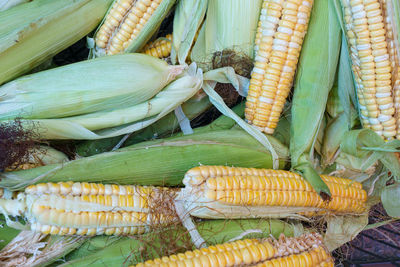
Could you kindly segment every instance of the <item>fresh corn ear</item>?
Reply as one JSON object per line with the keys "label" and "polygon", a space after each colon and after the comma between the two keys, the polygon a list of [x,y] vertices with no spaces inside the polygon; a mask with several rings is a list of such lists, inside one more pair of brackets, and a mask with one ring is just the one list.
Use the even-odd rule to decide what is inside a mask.
{"label": "fresh corn ear", "polygon": [[0,13],[0,84],[24,74],[82,38],[89,33],[96,27],[103,17],[112,1],[108,0],[36,0],[15,7]]}
{"label": "fresh corn ear", "polygon": [[400,82],[399,67],[399,49],[396,45],[396,22],[399,18],[393,14],[393,3],[397,1],[383,0],[357,1],[341,0],[343,10],[344,22],[350,54],[353,66],[352,67],[356,85],[361,119],[363,126],[374,131],[385,139],[389,139],[398,138],[398,120],[395,114],[399,104],[396,102],[399,98],[399,92],[398,87]]}
{"label": "fresh corn ear", "polygon": [[314,0],[294,1],[282,0],[278,1],[268,0],[264,0],[259,21],[255,43],[255,62],[251,77],[249,90],[246,105],[246,120],[264,132],[270,134],[274,132],[287,97],[291,89],[294,76],[304,37],[306,33],[309,19]]}
{"label": "fresh corn ear", "polygon": [[143,48],[143,52],[141,52],[154,57],[160,58],[160,59],[169,57],[171,53],[171,46],[172,34],[169,34],[164,37],[166,38],[160,38],[148,44]]}
{"label": "fresh corn ear", "polygon": [[183,180],[185,187],[180,194],[179,200],[183,201],[187,211],[194,216],[202,218],[238,218],[261,217],[293,217],[297,214],[307,215],[334,214],[360,214],[365,212],[367,195],[360,183],[347,179],[321,175],[322,180],[327,184],[332,194],[332,199],[326,203],[313,189],[310,184],[299,175],[288,171],[248,168],[240,168],[220,166],[201,166],[192,169],[187,172]]}
{"label": "fresh corn ear", "polygon": [[147,261],[136,265],[136,267],[153,266],[222,266],[226,267],[231,266],[310,266],[334,266],[334,261],[322,241],[322,237],[316,233],[309,233],[296,238],[287,238],[282,234],[278,240],[272,239],[247,239],[218,245],[187,252]]}
{"label": "fresh corn ear", "polygon": [[107,15],[95,35],[94,40],[95,38],[94,56],[112,55],[122,53],[137,51],[144,46],[158,28],[166,15],[175,2],[175,0],[115,0]]}
{"label": "fresh corn ear", "polygon": [[58,183],[44,183],[30,186],[26,188],[24,193],[19,193],[17,199],[0,199],[0,205],[7,215],[16,216],[22,216],[26,219],[29,229],[46,234],[69,235],[128,235],[144,233],[151,222],[167,222],[166,215],[159,214],[152,212],[153,202],[162,197],[163,188],[132,186],[121,186],[113,184],[108,184],[62,182]]}

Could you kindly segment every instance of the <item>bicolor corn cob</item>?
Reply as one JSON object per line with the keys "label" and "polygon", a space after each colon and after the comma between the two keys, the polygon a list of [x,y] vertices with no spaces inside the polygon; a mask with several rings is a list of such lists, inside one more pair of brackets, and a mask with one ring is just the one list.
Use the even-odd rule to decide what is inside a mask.
{"label": "bicolor corn cob", "polygon": [[264,132],[272,134],[277,125],[281,113],[287,97],[290,91],[304,37],[306,33],[313,2],[313,0],[264,0],[258,25],[255,43],[255,49],[256,53],[254,66],[251,77],[245,112],[246,120]]}
{"label": "bicolor corn cob", "polygon": [[171,49],[172,34],[167,34],[164,38],[168,40],[159,39],[146,45],[143,49],[143,53],[150,55],[154,57],[163,58],[167,58],[169,55],[170,57]]}
{"label": "bicolor corn cob", "polygon": [[24,216],[31,230],[47,234],[70,235],[76,234],[81,235],[128,235],[144,233],[151,222],[162,222],[167,221],[166,217],[158,213],[151,213],[151,205],[160,195],[162,188],[135,186],[122,186],[111,184],[61,182],[59,183],[44,183],[30,186],[26,188],[24,193],[19,193],[16,199],[0,199],[0,207],[6,211],[6,215],[19,216]]}
{"label": "bicolor corn cob", "polygon": [[[353,64],[352,68],[355,78],[362,123],[365,128],[371,129],[386,139],[392,139],[397,135],[397,131],[393,93],[393,87],[400,82],[394,77],[398,77],[398,61],[393,40],[393,28],[391,19],[388,15],[386,7],[387,0],[342,0],[342,4],[344,9],[344,18],[351,57]],[[394,98],[398,98],[396,91]]]}
{"label": "bicolor corn cob", "polygon": [[232,218],[255,217],[286,217],[292,214],[301,214],[309,216],[327,213],[342,214],[359,214],[364,212],[367,195],[360,183],[347,179],[321,175],[322,180],[327,184],[333,197],[329,202],[323,201],[308,182],[299,175],[290,171],[247,168],[240,168],[220,166],[200,166],[187,171],[183,181],[185,187],[178,198],[183,201],[186,208],[191,215],[202,218]]}
{"label": "bicolor corn cob", "polygon": [[160,6],[162,1],[169,1],[167,0],[116,0],[98,31],[95,38],[96,46],[101,49],[105,49],[106,54],[111,55],[123,52],[138,36],[155,11]]}
{"label": "bicolor corn cob", "polygon": [[264,240],[252,239],[241,240],[186,252],[170,256],[147,261],[136,265],[136,267],[153,266],[172,266],[176,267],[203,266],[218,267],[229,266],[298,266],[304,267],[309,266],[334,266],[334,262],[328,251],[322,243],[322,237],[316,233],[312,233],[303,235],[297,238],[286,238],[282,234],[279,240],[269,239]]}

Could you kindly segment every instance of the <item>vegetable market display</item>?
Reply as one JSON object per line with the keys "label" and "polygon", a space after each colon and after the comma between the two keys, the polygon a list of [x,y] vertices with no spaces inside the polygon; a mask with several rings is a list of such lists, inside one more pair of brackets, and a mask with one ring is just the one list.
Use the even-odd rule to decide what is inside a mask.
{"label": "vegetable market display", "polygon": [[[368,212],[375,204],[382,203],[388,215],[395,219],[400,219],[400,136],[399,132],[400,118],[400,3],[395,0],[55,0],[5,1],[0,6],[0,113],[0,249],[0,266],[335,266],[331,252],[374,225],[368,225]],[[87,43],[86,59],[59,67],[52,57],[84,37]]]}

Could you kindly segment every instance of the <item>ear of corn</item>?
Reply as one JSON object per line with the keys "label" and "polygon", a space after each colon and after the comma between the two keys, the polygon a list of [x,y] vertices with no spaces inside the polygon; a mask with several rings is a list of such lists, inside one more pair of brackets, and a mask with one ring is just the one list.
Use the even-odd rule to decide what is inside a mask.
{"label": "ear of corn", "polygon": [[392,5],[393,1],[382,1],[378,0],[366,2],[342,0],[343,16],[347,38],[349,44],[352,63],[352,67],[356,85],[360,112],[361,121],[364,127],[374,131],[385,139],[391,139],[396,137],[398,128],[396,121],[395,113],[397,93],[395,88],[398,81],[398,58],[396,44],[394,37],[395,17],[391,15],[392,8],[387,8]]}
{"label": "ear of corn", "polygon": [[25,218],[31,230],[45,234],[62,235],[122,235],[143,234],[150,223],[160,223],[167,222],[166,214],[157,214],[151,211],[153,201],[161,198],[162,190],[167,190],[162,188],[131,186],[120,186],[113,184],[77,183],[68,182],[43,183],[27,187],[24,193],[19,193],[18,199],[0,199],[1,206],[8,214],[14,216],[18,215]]}
{"label": "ear of corn", "polygon": [[169,57],[171,53],[171,47],[172,35],[168,33],[165,37],[161,38],[159,38],[153,42],[147,44],[143,47],[142,52],[148,55],[162,59]]}
{"label": "ear of corn", "polygon": [[190,51],[198,33],[198,31],[203,21],[206,11],[208,4],[208,0],[184,0],[178,2],[177,7],[175,11],[173,25],[173,33],[174,33],[172,41],[173,49],[171,56],[171,60],[174,65],[176,61],[180,64],[184,64],[189,55]]}
{"label": "ear of corn", "polygon": [[[170,66],[165,62],[156,58],[141,54],[130,54],[85,61],[29,75],[10,82],[0,87],[0,93],[2,100],[0,104],[0,120],[19,118],[33,119],[60,118],[115,108],[128,107],[143,102],[156,94],[178,75],[182,72],[182,67]],[[49,99],[57,99],[57,101],[49,101]]]}
{"label": "ear of corn", "polygon": [[276,1],[264,0],[259,21],[255,43],[256,56],[246,103],[246,120],[264,132],[272,134],[277,125],[281,113],[287,96],[289,94],[301,49],[304,37],[306,33],[311,10],[313,4],[313,0],[299,1]]}
{"label": "ear of corn", "polygon": [[260,12],[261,4],[261,0],[250,1],[242,0],[237,1],[223,0],[208,0],[207,15],[191,53],[191,59],[196,62],[204,69],[211,69],[211,65],[213,53],[222,51],[225,49],[231,49],[240,55],[244,55],[253,59],[253,46],[257,25],[257,20]]}
{"label": "ear of corn", "polygon": [[273,240],[269,239],[265,240],[251,239],[242,240],[223,244],[179,254],[147,261],[136,265],[136,267],[153,266],[235,266],[280,266],[290,262],[290,266],[334,266],[334,262],[327,249],[323,244],[321,235],[314,233],[309,233],[296,238],[287,238],[283,235],[277,240]]}
{"label": "ear of corn", "polygon": [[158,29],[162,21],[176,0],[115,0],[107,15],[98,29],[95,35],[95,46],[92,52],[94,56],[112,55],[122,53],[131,52],[135,52],[142,48],[151,37],[154,32]]}
{"label": "ear of corn", "polygon": [[183,201],[186,209],[191,215],[202,218],[232,218],[265,217],[295,217],[295,214],[314,215],[329,213],[340,214],[360,214],[364,212],[367,195],[361,184],[348,179],[338,178],[324,175],[320,176],[332,193],[332,200],[326,203],[312,188],[309,183],[299,175],[288,171],[247,168],[241,168],[218,166],[201,166],[192,169],[187,172],[183,181],[186,188],[182,190],[179,200]]}
{"label": "ear of corn", "polygon": [[[161,240],[153,240],[156,233],[141,234],[141,240],[129,238],[121,237],[116,240],[110,240],[110,237],[99,236],[91,238],[81,247],[75,252],[67,256],[67,262],[61,267],[72,266],[84,266],[89,264],[93,266],[110,265],[120,265],[128,263],[132,264],[136,264],[148,258],[143,258],[139,248],[143,246],[143,242],[150,243],[152,248],[145,251],[152,257],[162,256],[159,252],[165,253],[165,250],[170,250],[170,244],[166,244]],[[239,236],[254,229],[260,229],[261,233],[250,233],[242,238],[266,238],[272,235],[277,239],[282,232],[286,237],[293,236],[294,229],[293,225],[279,220],[254,220],[216,220],[202,221],[195,224],[197,228],[209,245],[216,245]],[[176,234],[172,228],[170,234],[178,238],[173,242],[180,245],[183,241],[180,234]]]}
{"label": "ear of corn", "polygon": [[[272,158],[267,150],[259,146],[259,143],[243,131],[239,130],[218,130],[185,136],[162,139],[142,143],[111,152],[71,161],[65,164],[56,164],[28,170],[0,174],[0,186],[14,190],[21,189],[34,182],[47,182],[78,181],[126,184],[159,185],[181,185],[182,178],[187,170],[200,164],[223,164],[239,166],[272,168]],[[279,167],[284,169],[289,151],[275,139],[269,138],[279,155]],[[137,164],[137,159],[141,159],[141,164]]]}
{"label": "ear of corn", "polygon": [[81,0],[77,1],[69,0],[39,0],[28,3],[22,4],[6,11],[0,13],[0,83],[1,84],[29,71],[34,67],[39,65],[64,49],[68,47],[92,31],[99,23],[109,7],[111,0]]}

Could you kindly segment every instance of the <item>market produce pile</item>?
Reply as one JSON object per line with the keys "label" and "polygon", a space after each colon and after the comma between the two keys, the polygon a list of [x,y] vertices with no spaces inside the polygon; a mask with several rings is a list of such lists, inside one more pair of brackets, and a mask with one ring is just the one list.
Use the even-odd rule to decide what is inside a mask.
{"label": "market produce pile", "polygon": [[[363,230],[375,228],[400,218],[400,162],[397,154],[400,150],[400,3],[396,0],[44,0],[21,1],[9,0],[0,5],[0,218],[0,266],[334,266],[332,251],[352,240]],[[78,62],[69,58],[59,67],[55,56],[83,38],[87,40],[85,59]],[[391,220],[368,224],[370,207],[382,203]]]}

